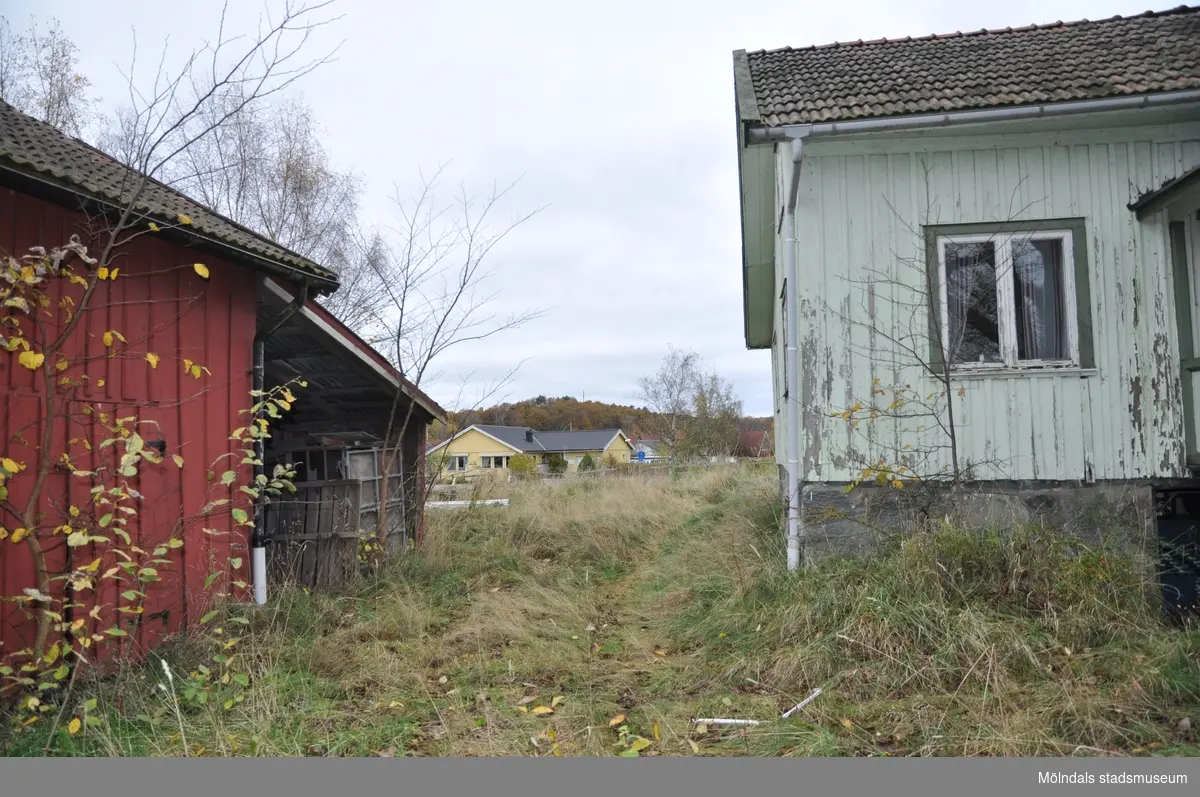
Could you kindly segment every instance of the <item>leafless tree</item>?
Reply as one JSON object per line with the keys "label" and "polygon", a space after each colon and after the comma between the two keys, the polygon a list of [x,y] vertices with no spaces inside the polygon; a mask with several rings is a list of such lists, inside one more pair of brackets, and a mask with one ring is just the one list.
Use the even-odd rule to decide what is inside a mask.
{"label": "leafless tree", "polygon": [[[516,184],[494,185],[489,193],[475,196],[461,185],[448,203],[438,200],[437,191],[445,166],[428,175],[420,173],[420,188],[414,197],[405,200],[398,188],[394,196],[397,218],[389,257],[379,260],[375,283],[384,300],[378,332],[372,337],[406,379],[417,388],[434,375],[432,369],[447,351],[466,343],[478,342],[526,324],[542,315],[537,308],[528,308],[509,315],[499,315],[490,309],[499,292],[488,285],[495,274],[492,251],[516,229],[533,218],[542,208],[518,215],[505,222],[494,222],[500,206]],[[391,473],[413,418],[414,405],[401,406],[398,394],[390,414],[384,449],[385,473]],[[387,535],[385,517],[387,502],[381,498],[380,535]],[[495,395],[495,387],[483,390],[484,396]],[[500,381],[506,385],[515,370]],[[384,495],[390,490],[385,480]]]}
{"label": "leafless tree", "polygon": [[23,33],[14,32],[8,19],[0,16],[0,99],[70,135],[81,136],[96,114],[97,99],[90,95],[91,82],[78,69],[78,47],[67,37],[57,19],[52,19],[46,29],[40,29],[36,17],[31,17],[28,30]]}
{"label": "leafless tree", "polygon": [[648,431],[658,437],[669,456],[673,456],[678,452],[687,423],[692,413],[697,388],[701,382],[700,359],[698,354],[691,350],[685,351],[670,347],[659,368],[654,374],[638,379],[639,397],[651,414],[645,421]]}
{"label": "leafless tree", "polygon": [[[852,354],[868,362],[874,374],[869,396],[857,396],[850,405],[827,413],[848,423],[848,446],[838,453],[861,470],[856,481],[926,486],[927,490],[910,500],[930,502],[940,492],[972,481],[987,469],[1002,474],[1006,464],[984,452],[964,457],[960,441],[962,403],[967,393],[957,379],[956,364],[975,361],[988,346],[986,330],[999,323],[995,284],[1006,277],[1000,262],[974,243],[963,248],[961,262],[945,288],[950,308],[962,307],[960,320],[943,336],[942,286],[927,260],[926,228],[939,222],[938,198],[930,194],[929,164],[922,162],[927,202],[916,225],[891,208],[897,224],[912,240],[914,256],[894,251],[888,265],[866,269],[862,278],[851,279],[851,289],[859,295],[856,310],[851,316],[825,302],[825,310],[847,329],[858,328],[866,331],[866,343],[854,343],[852,334],[845,337]],[[1020,217],[1011,198],[1007,219]]]}

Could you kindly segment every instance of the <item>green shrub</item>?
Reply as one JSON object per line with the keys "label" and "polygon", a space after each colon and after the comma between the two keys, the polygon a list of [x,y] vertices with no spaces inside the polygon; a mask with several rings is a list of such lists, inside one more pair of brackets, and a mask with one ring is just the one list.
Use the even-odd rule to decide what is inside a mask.
{"label": "green shrub", "polygon": [[559,454],[551,454],[546,459],[549,472],[553,474],[561,474],[565,472],[567,468],[566,460]]}
{"label": "green shrub", "polygon": [[579,464],[579,471],[593,471],[596,467],[596,463],[590,454],[585,454],[582,458]]}
{"label": "green shrub", "polygon": [[533,456],[526,454],[521,454],[510,458],[508,468],[512,473],[529,474],[536,472],[536,462]]}

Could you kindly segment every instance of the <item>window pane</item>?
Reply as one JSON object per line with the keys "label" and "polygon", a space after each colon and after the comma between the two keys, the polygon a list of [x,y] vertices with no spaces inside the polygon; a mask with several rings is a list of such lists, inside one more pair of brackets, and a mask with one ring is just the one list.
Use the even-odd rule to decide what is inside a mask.
{"label": "window pane", "polygon": [[1013,270],[1018,356],[1022,360],[1066,360],[1069,356],[1066,331],[1065,290],[1063,267],[1063,243],[1061,239],[1013,241]]}
{"label": "window pane", "polygon": [[979,243],[946,243],[944,249],[949,340],[947,348],[948,363],[1001,363],[1000,335],[998,311],[995,247],[992,242]]}

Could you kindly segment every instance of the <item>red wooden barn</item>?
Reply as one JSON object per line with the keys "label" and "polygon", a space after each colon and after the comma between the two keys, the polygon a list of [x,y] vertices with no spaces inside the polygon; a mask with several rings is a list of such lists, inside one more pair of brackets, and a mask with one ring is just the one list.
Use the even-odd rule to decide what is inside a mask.
{"label": "red wooden barn", "polygon": [[[119,249],[119,278],[98,282],[90,311],[82,316],[63,354],[86,371],[87,383],[72,400],[145,422],[138,431],[165,456],[160,466],[141,468],[130,484],[143,501],[127,528],[137,544],[148,550],[173,536],[182,540],[147,591],[141,616],[115,611],[126,601],[113,581],[90,596],[142,652],[196,618],[210,600],[209,574],[233,570],[231,581],[251,582],[250,532],[232,521],[229,504],[203,518],[197,509],[215,494],[233,498],[238,484],[214,486],[212,462],[235,449],[229,433],[246,422],[256,366],[256,336],[267,335],[259,352],[266,388],[299,377],[308,381],[266,445],[264,463],[292,462],[299,472],[292,510],[276,500],[257,533],[271,551],[271,539],[331,518],[330,501],[353,502],[351,517],[366,530],[378,510],[380,447],[394,410],[400,420],[411,410],[398,471],[403,489],[390,489],[390,540],[410,540],[420,535],[422,508],[419,498],[427,424],[445,411],[403,378],[389,362],[312,300],[339,288],[337,275],[209,210],[158,182],[149,182],[108,156],[0,102],[0,253],[19,258],[31,247],[60,247],[74,235],[94,250],[113,211],[129,204],[129,186],[143,184],[136,204],[139,236]],[[45,426],[43,375],[18,364],[18,353],[5,351],[0,338],[0,455],[19,462],[36,460]],[[29,552],[10,538],[0,541],[0,598],[19,596],[36,582]],[[42,506],[45,515],[89,504],[90,481],[57,467],[50,475]],[[89,455],[68,441],[110,436],[75,414],[52,424],[53,450],[74,452],[76,467],[88,468]],[[25,609],[6,599],[0,602],[0,658],[30,644],[32,628]],[[29,472],[8,478],[8,499],[0,503],[0,526],[12,529],[28,495]],[[62,574],[89,562],[94,551],[61,543],[48,547],[48,570]],[[103,339],[108,330],[119,330],[126,343],[109,347]],[[299,537],[299,548],[314,547],[312,534]],[[183,361],[208,369],[197,379]],[[205,281],[194,265],[202,262],[211,276]],[[53,334],[55,322],[42,321],[42,330]]]}

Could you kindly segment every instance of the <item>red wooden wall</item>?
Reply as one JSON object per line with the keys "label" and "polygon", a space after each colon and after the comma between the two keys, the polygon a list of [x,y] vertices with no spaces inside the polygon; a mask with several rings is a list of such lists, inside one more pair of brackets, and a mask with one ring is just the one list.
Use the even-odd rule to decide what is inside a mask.
{"label": "red wooden wall", "polygon": [[[250,582],[247,534],[232,524],[227,504],[205,519],[196,513],[211,498],[234,498],[231,488],[214,488],[205,471],[230,469],[229,459],[214,467],[213,462],[231,450],[230,430],[246,422],[239,410],[249,406],[256,297],[253,273],[249,269],[208,256],[148,233],[124,247],[115,263],[120,275],[93,296],[93,309],[77,327],[65,353],[73,361],[83,358],[90,381],[85,398],[103,410],[159,423],[138,427],[145,440],[166,440],[166,457],[162,464],[144,463],[129,485],[145,498],[127,528],[135,543],[148,550],[175,534],[186,543],[168,554],[172,564],[158,568],[162,582],[148,586],[144,618],[134,637],[134,650],[142,652],[199,615],[222,582],[205,589],[207,575],[226,568],[230,557],[242,557],[239,579]],[[77,233],[86,244],[88,220],[83,213],[0,187],[0,249],[19,258],[31,246],[57,247]],[[39,375],[18,365],[15,355],[0,350],[0,455],[32,463],[42,434],[39,391],[34,388]],[[0,597],[18,595],[35,581],[27,546],[0,540]],[[12,603],[0,602],[0,657],[31,644],[34,625]],[[89,478],[54,472],[44,508],[60,514],[66,503],[89,507]],[[89,563],[102,552],[86,548],[68,549],[59,534],[50,553],[52,571]],[[104,430],[63,421],[55,427],[55,452],[66,450],[67,439],[86,436],[95,443],[111,435]],[[127,601],[118,594],[128,588],[109,580],[94,597],[114,620],[129,620],[114,609]],[[101,338],[110,328],[121,332],[129,344],[110,358]],[[30,479],[27,473],[10,480],[10,498],[23,507]],[[184,357],[210,369],[199,381],[184,373]],[[90,468],[84,450],[71,446],[77,467]],[[202,261],[212,274],[208,282],[201,280],[191,266]],[[156,369],[146,361],[147,351],[161,357]],[[0,516],[0,523],[12,530],[16,519]],[[171,460],[175,454],[184,457],[182,470]],[[98,655],[112,655],[115,644]]]}

